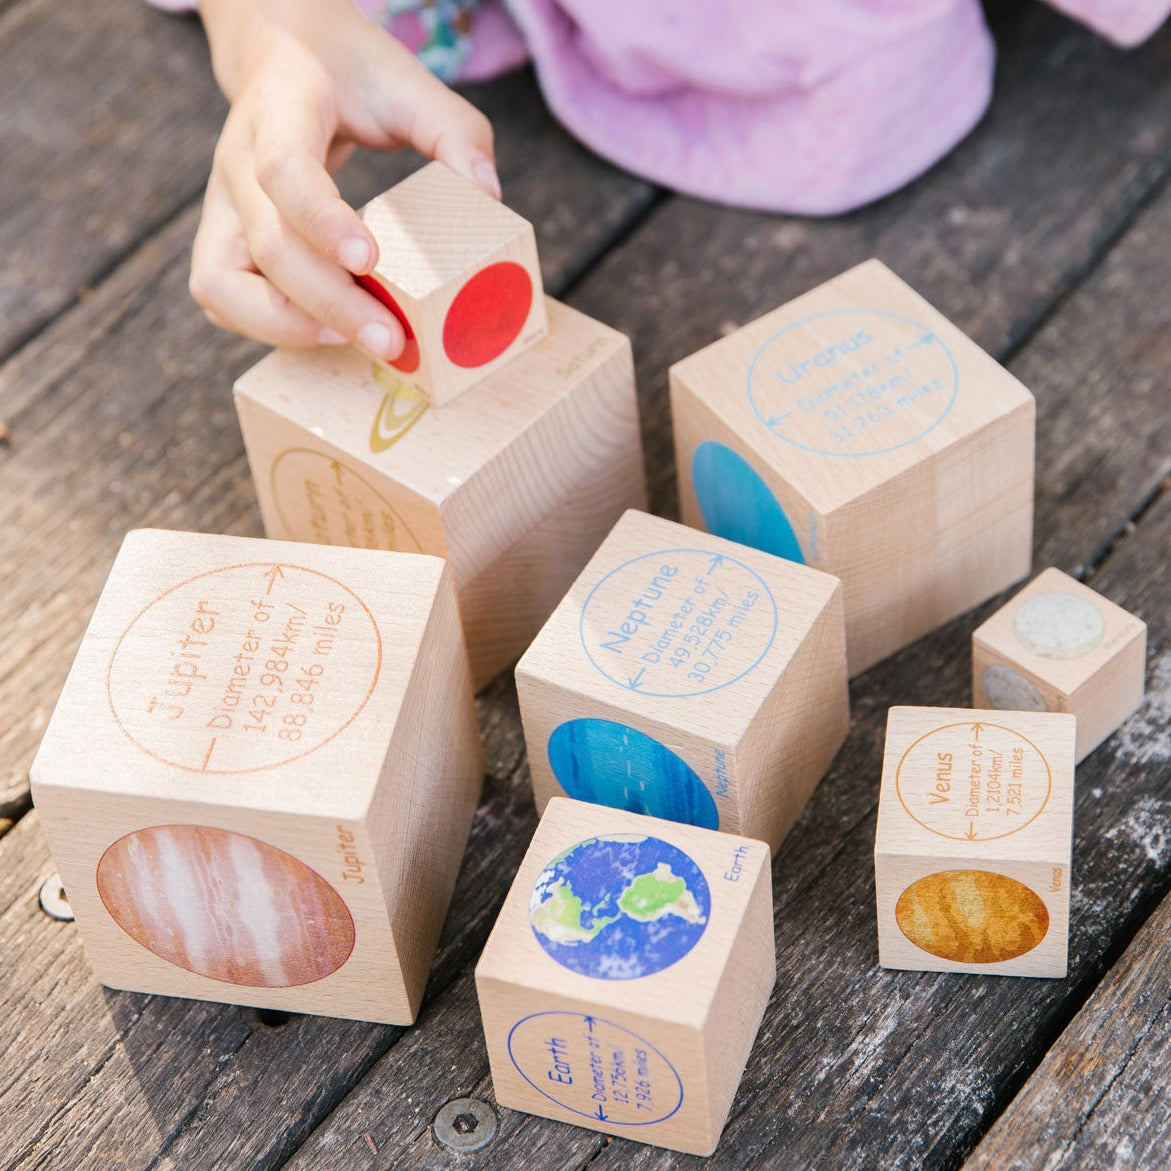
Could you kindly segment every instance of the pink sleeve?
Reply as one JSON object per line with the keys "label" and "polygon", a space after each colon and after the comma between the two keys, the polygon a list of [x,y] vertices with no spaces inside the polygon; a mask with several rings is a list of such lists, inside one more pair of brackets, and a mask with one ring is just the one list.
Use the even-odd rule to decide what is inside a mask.
{"label": "pink sleeve", "polygon": [[1120,47],[1133,47],[1150,37],[1171,14],[1171,0],[1047,0],[1051,5],[1086,25]]}

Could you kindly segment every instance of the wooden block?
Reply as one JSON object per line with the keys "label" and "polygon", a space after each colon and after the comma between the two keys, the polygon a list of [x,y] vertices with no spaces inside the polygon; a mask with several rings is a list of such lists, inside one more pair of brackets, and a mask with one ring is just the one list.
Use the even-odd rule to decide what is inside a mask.
{"label": "wooden block", "polygon": [[439,558],[286,544],[234,537],[142,530],[126,536],[32,767],[34,799],[97,978],[110,987],[398,1024],[414,1020],[459,866],[483,776],[479,734],[450,575]]}
{"label": "wooden block", "polygon": [[632,510],[615,526],[516,667],[517,687],[538,811],[555,795],[567,796],[766,840],[775,852],[844,739],[849,723],[841,587],[830,575]]}
{"label": "wooden block", "polygon": [[1145,691],[1146,623],[1055,568],[1048,568],[973,633],[973,705],[984,708],[1068,712],[1077,716],[1076,760],[1080,762],[1140,706]]}
{"label": "wooden block", "polygon": [[1025,388],[878,261],[871,259],[671,367],[670,383],[683,522],[827,571],[844,584],[849,670],[854,675],[1026,575],[1031,564],[1034,402]]}
{"label": "wooden block", "polygon": [[894,707],[888,719],[875,848],[879,962],[889,968],[1059,977],[1067,972],[1076,719],[1068,714],[982,711],[966,709]]}
{"label": "wooden block", "polygon": [[715,1149],[776,977],[769,854],[766,844],[559,797],[549,803],[475,971],[496,1099],[502,1105],[636,1140],[705,1156]]}
{"label": "wooden block", "polygon": [[372,276],[358,278],[360,284],[387,306],[403,326],[408,338],[404,353],[391,364],[404,380],[437,406],[448,402],[545,336],[547,322],[534,231],[528,222],[441,163],[432,162],[365,206],[360,214],[379,245],[380,259]]}
{"label": "wooden block", "polygon": [[430,409],[409,387],[346,348],[273,352],[237,381],[235,398],[267,534],[278,539],[434,553],[448,559],[457,591],[477,689],[517,659],[624,509],[646,505],[630,343],[624,335],[550,299],[551,332],[541,343],[443,409]]}

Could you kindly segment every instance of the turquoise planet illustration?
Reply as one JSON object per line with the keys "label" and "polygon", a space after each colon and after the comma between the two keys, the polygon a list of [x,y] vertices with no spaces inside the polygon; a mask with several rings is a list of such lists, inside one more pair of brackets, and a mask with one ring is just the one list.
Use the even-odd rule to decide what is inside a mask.
{"label": "turquoise planet illustration", "polygon": [[806,562],[791,523],[773,493],[758,472],[740,455],[720,442],[706,441],[695,450],[692,463],[694,489],[705,526],[711,533],[801,564]]}
{"label": "turquoise planet illustration", "polygon": [[623,724],[602,719],[582,718],[562,724],[549,737],[548,754],[551,767],[566,794],[575,799],[717,830],[720,821],[714,798],[695,771],[675,753],[655,739]]}
{"label": "turquoise planet illustration", "polygon": [[702,871],[686,853],[658,837],[624,834],[586,839],[555,858],[539,875],[530,898],[530,920],[535,937],[550,958],[572,971],[598,979],[627,980],[654,974],[676,963],[691,951],[703,934],[711,912],[710,890]]}

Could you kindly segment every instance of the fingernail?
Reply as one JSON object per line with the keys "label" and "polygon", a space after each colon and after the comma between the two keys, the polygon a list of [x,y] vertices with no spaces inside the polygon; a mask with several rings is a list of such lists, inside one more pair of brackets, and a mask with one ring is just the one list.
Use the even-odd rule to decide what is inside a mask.
{"label": "fingernail", "polygon": [[502,192],[498,175],[495,167],[491,160],[484,156],[479,156],[473,160],[472,171],[477,183],[486,191],[498,199],[502,199]]}
{"label": "fingernail", "polygon": [[344,335],[329,327],[323,327],[319,333],[319,344],[327,346],[335,346],[345,344],[349,341]]}
{"label": "fingernail", "polygon": [[361,327],[358,332],[357,339],[361,345],[374,354],[390,358],[393,339],[393,335],[388,327],[379,323],[370,323]]}
{"label": "fingernail", "polygon": [[369,268],[373,261],[372,251],[367,241],[359,237],[347,237],[340,242],[338,249],[338,257],[343,266],[352,272],[364,272]]}

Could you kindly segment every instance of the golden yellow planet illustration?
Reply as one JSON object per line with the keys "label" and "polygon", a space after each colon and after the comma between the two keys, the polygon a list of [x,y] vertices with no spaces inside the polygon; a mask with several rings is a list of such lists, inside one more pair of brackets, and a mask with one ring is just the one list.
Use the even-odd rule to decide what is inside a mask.
{"label": "golden yellow planet illustration", "polygon": [[904,890],[896,903],[895,917],[900,930],[913,944],[937,957],[962,964],[992,964],[1018,958],[1036,947],[1049,931],[1049,913],[1043,900],[1028,886],[1003,874],[974,870],[952,870],[925,876]]}

